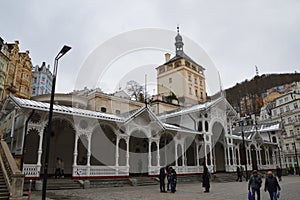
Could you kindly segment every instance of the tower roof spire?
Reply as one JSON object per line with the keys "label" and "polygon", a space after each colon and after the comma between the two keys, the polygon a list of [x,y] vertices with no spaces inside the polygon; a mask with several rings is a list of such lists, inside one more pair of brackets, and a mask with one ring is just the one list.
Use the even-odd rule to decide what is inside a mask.
{"label": "tower roof spire", "polygon": [[177,34],[175,38],[175,45],[176,51],[176,55],[182,55],[183,51],[183,47],[184,43],[182,41],[182,37],[179,33],[179,25],[177,25]]}

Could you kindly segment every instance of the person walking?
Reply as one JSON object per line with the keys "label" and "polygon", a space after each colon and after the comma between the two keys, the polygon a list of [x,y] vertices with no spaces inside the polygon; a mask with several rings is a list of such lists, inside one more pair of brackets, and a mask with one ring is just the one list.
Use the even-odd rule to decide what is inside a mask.
{"label": "person walking", "polygon": [[272,171],[268,171],[267,176],[265,182],[265,186],[264,190],[265,192],[268,191],[270,196],[270,199],[273,200],[277,200],[278,195],[277,191],[280,191],[281,189],[281,188],[278,182],[276,177],[274,175],[273,177]]}
{"label": "person walking", "polygon": [[64,163],[63,159],[60,159],[60,168],[61,174],[61,178],[64,178]]}
{"label": "person walking", "polygon": [[282,181],[282,170],[278,165],[276,168],[276,173],[279,180],[280,181]]}
{"label": "person walking", "polygon": [[255,192],[257,195],[257,200],[260,200],[260,190],[262,182],[262,180],[260,176],[259,176],[257,171],[255,170],[254,170],[249,180],[248,187],[248,191],[250,191],[252,195],[252,199],[255,200]]}
{"label": "person walking", "polygon": [[56,160],[56,168],[55,173],[55,177],[56,179],[58,175],[60,178],[61,174],[61,161],[59,157],[57,157]]}
{"label": "person walking", "polygon": [[237,174],[237,180],[235,181],[238,181],[242,182],[242,178],[240,168],[241,167],[237,166],[237,172],[236,170]]}
{"label": "person walking", "polygon": [[167,191],[171,190],[170,189],[171,181],[171,167],[169,166],[166,167],[167,171],[166,169],[167,173]]}
{"label": "person walking", "polygon": [[163,167],[161,168],[160,169],[159,179],[160,181],[160,192],[166,192],[165,189],[165,176],[166,178],[165,168]]}
{"label": "person walking", "polygon": [[171,191],[173,193],[175,193],[176,189],[177,179],[177,174],[175,170],[175,168],[174,170],[171,166],[170,168],[170,177]]}
{"label": "person walking", "polygon": [[210,188],[210,174],[206,165],[204,165],[203,171],[202,182],[202,186],[203,188],[204,186],[205,190],[204,192],[208,193]]}

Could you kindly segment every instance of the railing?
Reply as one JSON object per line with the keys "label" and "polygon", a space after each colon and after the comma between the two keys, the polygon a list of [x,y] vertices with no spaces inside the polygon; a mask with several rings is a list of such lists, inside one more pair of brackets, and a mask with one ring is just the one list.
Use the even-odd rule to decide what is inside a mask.
{"label": "railing", "polygon": [[35,164],[24,164],[23,167],[23,173],[25,176],[26,177],[35,178],[33,177],[38,178],[40,175],[40,169],[41,167]]}
{"label": "railing", "polygon": [[3,172],[3,176],[4,178],[10,194],[10,198],[8,199],[12,199],[16,200],[19,199],[23,199],[23,194],[24,176],[18,168],[14,159],[12,156],[8,146],[5,141],[1,140],[0,143],[0,164]]}
{"label": "railing", "polygon": [[125,166],[85,166],[79,165],[73,167],[73,177],[87,177],[114,176],[129,176],[129,167]]}

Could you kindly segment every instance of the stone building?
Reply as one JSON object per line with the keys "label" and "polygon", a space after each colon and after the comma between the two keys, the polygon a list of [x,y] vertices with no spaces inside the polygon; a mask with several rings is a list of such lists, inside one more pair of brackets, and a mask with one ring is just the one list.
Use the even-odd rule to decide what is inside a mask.
{"label": "stone building", "polygon": [[[9,61],[9,57],[8,48],[7,44],[5,44],[3,39],[0,36],[0,100],[4,99],[3,95],[4,91],[5,81],[6,78],[8,65]],[[1,105],[3,103],[1,100]]]}
{"label": "stone building", "polygon": [[8,46],[9,58],[10,60],[8,65],[7,74],[5,82],[5,88],[4,92],[2,96],[3,100],[6,98],[7,94],[11,93],[16,96],[23,98],[30,98],[31,85],[32,79],[32,66],[31,59],[29,55],[29,51],[24,52],[20,52],[19,47],[19,42],[15,40],[15,43],[8,43],[7,46]]}
{"label": "stone building", "polygon": [[31,97],[45,94],[49,94],[51,93],[52,85],[52,78],[53,80],[52,74],[50,70],[50,65],[46,66],[46,64],[47,63],[43,62],[40,68],[37,64],[33,69],[33,75],[31,93]]}
{"label": "stone building", "polygon": [[165,63],[162,65],[156,68],[157,72],[157,90],[159,95],[168,96],[172,93],[176,95],[181,105],[187,106],[205,102],[206,100],[206,84],[205,79],[204,68],[191,59],[188,55],[184,53],[183,48],[184,45],[182,37],[179,33],[179,27],[177,35],[175,38],[175,48],[176,54],[172,59],[169,53],[165,54]]}

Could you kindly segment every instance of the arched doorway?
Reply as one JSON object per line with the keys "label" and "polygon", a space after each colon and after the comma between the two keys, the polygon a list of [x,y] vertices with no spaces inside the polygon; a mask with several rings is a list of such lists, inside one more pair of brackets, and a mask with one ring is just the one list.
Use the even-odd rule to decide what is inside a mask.
{"label": "arched doorway", "polygon": [[101,124],[101,125],[94,129],[91,139],[91,155],[90,164],[92,165],[99,166],[115,166],[116,148],[116,136],[111,126],[106,124]]}
{"label": "arched doorway", "polygon": [[130,176],[137,176],[148,175],[148,163],[149,145],[149,141],[146,135],[143,131],[137,130],[130,135],[129,144],[129,154],[130,152],[129,161],[129,170]]}
{"label": "arched doorway", "polygon": [[78,152],[77,161],[77,165],[86,165],[87,163],[87,154],[88,140],[86,136],[85,135],[81,135],[78,140],[77,145],[78,143]]}
{"label": "arched doorway", "polygon": [[195,138],[193,137],[187,137],[185,141],[185,145],[187,149],[186,152],[187,167],[188,166],[196,166],[197,153],[196,152],[197,149],[196,148]]}
{"label": "arched doorway", "polygon": [[37,164],[38,157],[38,153],[39,143],[40,137],[38,131],[34,129],[30,129],[32,130],[29,130],[27,136],[26,134],[26,139],[24,149],[24,164]]}
{"label": "arched doorway", "polygon": [[216,172],[224,172],[226,171],[225,156],[225,146],[224,148],[225,140],[225,134],[224,129],[221,123],[219,122],[215,122],[212,127],[212,138],[214,146],[214,150],[213,152],[215,156],[215,166]]}
{"label": "arched doorway", "polygon": [[[49,164],[48,173],[50,174],[54,174],[56,166],[57,158],[60,158],[63,162],[64,173],[67,177],[72,175],[73,155],[74,151],[75,135],[75,131],[73,128],[72,124],[67,120],[59,118],[53,120],[53,130],[50,136],[50,143],[49,160]],[[48,127],[46,127],[45,130],[46,132]],[[44,153],[43,155],[43,162],[44,160]],[[45,150],[42,151],[45,152]]]}
{"label": "arched doorway", "polygon": [[[160,146],[160,165],[162,166],[166,166],[170,165],[174,166],[175,164],[175,143],[171,134],[167,133],[163,133],[160,137],[160,143],[159,148]],[[181,153],[178,152],[178,157],[180,157]]]}
{"label": "arched doorway", "polygon": [[251,153],[252,167],[253,170],[257,170],[258,169],[257,162],[257,156],[256,147],[253,145],[251,145],[250,148]]}

